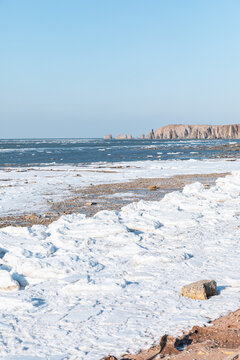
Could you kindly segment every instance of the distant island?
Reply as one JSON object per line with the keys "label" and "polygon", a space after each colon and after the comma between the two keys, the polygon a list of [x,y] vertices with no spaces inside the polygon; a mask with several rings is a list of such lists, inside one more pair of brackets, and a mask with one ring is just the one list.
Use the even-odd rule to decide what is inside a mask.
{"label": "distant island", "polygon": [[[155,130],[151,130],[150,133],[145,136],[143,133],[139,139],[240,139],[240,124],[233,124],[231,125],[167,125],[159,128]],[[133,139],[132,135],[123,134],[115,137],[115,139],[122,140]],[[104,139],[113,139],[112,135],[109,134],[104,137]]]}

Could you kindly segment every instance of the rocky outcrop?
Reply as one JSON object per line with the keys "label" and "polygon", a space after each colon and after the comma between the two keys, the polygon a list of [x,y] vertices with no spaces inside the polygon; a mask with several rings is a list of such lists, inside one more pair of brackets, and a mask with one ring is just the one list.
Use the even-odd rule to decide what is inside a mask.
{"label": "rocky outcrop", "polygon": [[156,130],[152,130],[146,137],[148,139],[240,139],[240,124],[234,124],[232,125],[169,125],[161,127]]}
{"label": "rocky outcrop", "polygon": [[104,139],[109,140],[113,139],[112,138],[112,134],[108,134],[104,136]]}
{"label": "rocky outcrop", "polygon": [[123,134],[116,136],[116,139],[120,140],[124,140],[127,139],[127,135],[126,134]]}

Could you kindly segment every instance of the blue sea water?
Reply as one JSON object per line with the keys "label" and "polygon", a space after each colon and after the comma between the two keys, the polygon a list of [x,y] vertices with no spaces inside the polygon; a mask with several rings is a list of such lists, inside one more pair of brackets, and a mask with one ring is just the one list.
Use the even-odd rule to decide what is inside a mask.
{"label": "blue sea water", "polygon": [[97,162],[127,162],[149,160],[172,160],[170,159],[180,160],[214,158],[229,156],[234,156],[234,152],[229,150],[229,144],[240,143],[240,140],[140,140],[136,139],[128,140],[79,139],[21,139],[9,140],[5,139],[0,141],[0,167],[9,166],[33,166],[58,165],[68,165],[87,164]]}

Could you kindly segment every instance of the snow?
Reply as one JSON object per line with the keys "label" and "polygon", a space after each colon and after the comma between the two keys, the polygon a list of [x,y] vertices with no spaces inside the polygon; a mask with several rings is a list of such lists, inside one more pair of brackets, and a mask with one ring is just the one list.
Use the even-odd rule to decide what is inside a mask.
{"label": "snow", "polygon": [[240,160],[230,161],[225,159],[213,160],[195,160],[192,159],[184,161],[176,160],[160,161],[162,160],[146,161],[139,161],[132,163],[127,162],[115,163],[96,163],[84,166],[51,166],[28,168],[4,168],[0,169],[0,216],[18,215],[22,213],[37,212],[45,213],[50,207],[52,201],[59,201],[72,195],[72,189],[77,188],[86,187],[93,183],[94,185],[101,184],[108,184],[116,182],[124,182],[140,178],[169,177],[174,175],[191,174],[202,174],[227,172],[239,169],[240,164]]}
{"label": "snow", "polygon": [[8,271],[4,270],[1,270],[0,273],[0,292],[3,291],[12,291],[19,290],[19,285],[17,281],[13,280],[11,276]]}
{"label": "snow", "polygon": [[[182,192],[173,192],[168,194],[160,201],[141,201],[125,206],[119,212],[111,211],[101,211],[91,218],[81,214],[66,215],[48,226],[34,226],[30,228],[8,227],[0,229],[0,279],[16,281],[21,285],[20,291],[0,292],[0,357],[4,359],[72,359],[97,360],[108,354],[119,356],[128,351],[134,352],[158,342],[164,333],[178,334],[194,325],[206,324],[213,319],[240,307],[239,255],[240,223],[240,172],[234,171],[231,175],[217,180],[216,186],[206,189],[199,183],[187,185]],[[182,285],[202,279],[213,279],[217,281],[218,295],[206,301],[201,301],[184,298],[180,295]],[[225,164],[213,162],[210,171],[215,171]],[[198,162],[189,162],[188,171],[196,171],[192,166],[200,167]],[[211,167],[208,162],[203,162],[201,170]],[[180,170],[176,162],[176,172]],[[224,171],[228,170],[226,165]]]}

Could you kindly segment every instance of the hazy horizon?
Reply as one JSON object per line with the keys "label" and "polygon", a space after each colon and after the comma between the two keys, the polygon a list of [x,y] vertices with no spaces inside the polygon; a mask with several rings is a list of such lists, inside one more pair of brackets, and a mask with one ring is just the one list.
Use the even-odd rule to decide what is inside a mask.
{"label": "hazy horizon", "polygon": [[33,138],[100,138],[109,133],[115,136],[124,133],[139,136],[162,126],[172,124],[198,124],[219,125],[240,123],[239,92],[239,61],[240,55],[239,44],[240,26],[238,16],[240,8],[240,3],[234,0],[218,0],[195,2],[188,0],[177,1],[141,0],[103,1],[92,0],[86,1],[68,0],[37,1],[23,0],[0,0],[0,33],[1,55],[0,110],[1,128],[0,139]]}

